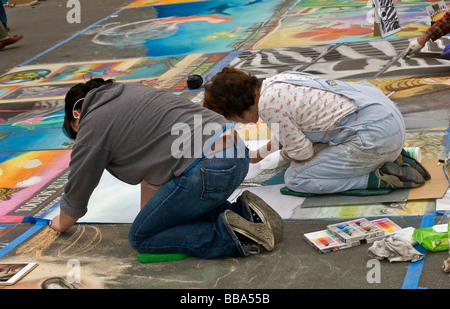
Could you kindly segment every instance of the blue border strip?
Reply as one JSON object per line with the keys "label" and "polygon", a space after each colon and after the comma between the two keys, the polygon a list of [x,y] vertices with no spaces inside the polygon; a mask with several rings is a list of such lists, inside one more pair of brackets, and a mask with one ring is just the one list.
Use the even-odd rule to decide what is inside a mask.
{"label": "blue border strip", "polygon": [[[402,289],[425,289],[423,288],[419,288],[418,285],[423,266],[426,256],[427,251],[424,247],[419,244],[415,249],[424,255],[423,259],[419,261],[415,262],[410,262],[403,284]],[[423,216],[420,227],[421,228],[429,227],[434,225],[435,218],[436,216],[436,212],[432,212],[434,213],[427,214]]]}
{"label": "blue border strip", "polygon": [[63,41],[44,51],[35,56],[28,60],[18,65],[18,67],[26,66],[29,63],[33,61],[47,53],[68,42],[94,26],[100,23],[114,15],[115,15],[128,8],[124,7],[100,20],[94,23],[75,34]]}
{"label": "blue border strip", "polygon": [[43,227],[49,223],[45,220],[36,221],[36,224],[21,235],[15,239],[2,249],[0,251],[0,258],[2,257],[26,240],[38,231]]}

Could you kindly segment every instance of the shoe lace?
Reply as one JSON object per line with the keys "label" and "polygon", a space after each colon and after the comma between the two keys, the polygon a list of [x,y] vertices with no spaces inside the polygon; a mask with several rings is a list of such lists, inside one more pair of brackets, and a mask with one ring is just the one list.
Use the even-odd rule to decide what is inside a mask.
{"label": "shoe lace", "polygon": [[260,247],[258,245],[250,243],[241,243],[241,244],[243,248],[245,253],[248,254],[256,255],[260,253]]}

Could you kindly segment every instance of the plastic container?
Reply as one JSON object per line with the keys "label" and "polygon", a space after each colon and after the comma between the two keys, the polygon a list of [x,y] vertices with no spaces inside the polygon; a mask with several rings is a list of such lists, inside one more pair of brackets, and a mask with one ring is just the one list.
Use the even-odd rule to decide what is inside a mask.
{"label": "plastic container", "polygon": [[407,153],[410,156],[415,159],[420,163],[422,159],[421,151],[420,147],[404,147],[404,149]]}

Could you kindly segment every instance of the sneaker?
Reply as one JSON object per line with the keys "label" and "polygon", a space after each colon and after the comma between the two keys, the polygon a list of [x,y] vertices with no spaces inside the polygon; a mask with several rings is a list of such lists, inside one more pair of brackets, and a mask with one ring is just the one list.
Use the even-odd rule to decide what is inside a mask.
{"label": "sneaker", "polygon": [[[387,162],[377,169],[374,173],[370,173],[375,175],[378,180],[378,188],[412,188],[420,186],[424,184],[425,180],[421,174],[417,170],[413,168],[408,165],[404,165],[400,166],[393,162]],[[369,183],[371,178],[369,174]],[[379,185],[384,184],[386,185]]]}
{"label": "sneaker", "polygon": [[242,193],[242,199],[245,205],[249,207],[254,223],[263,223],[267,225],[272,231],[274,235],[275,244],[281,242],[283,234],[283,221],[279,214],[272,208],[263,200],[259,197],[250,191],[247,190]]}
{"label": "sneaker", "polygon": [[[227,223],[243,245],[242,245],[246,253],[253,253],[248,250],[249,247],[256,248],[254,247],[262,246],[268,251],[272,251],[274,248],[274,237],[271,229],[266,225],[262,223],[254,223],[247,220],[230,210],[226,210],[224,216],[226,225]],[[255,252],[259,253],[259,250]]]}

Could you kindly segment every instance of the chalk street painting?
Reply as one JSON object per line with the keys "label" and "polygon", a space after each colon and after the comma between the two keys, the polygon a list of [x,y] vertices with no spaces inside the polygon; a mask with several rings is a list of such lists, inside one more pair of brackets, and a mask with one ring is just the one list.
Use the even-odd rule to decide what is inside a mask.
{"label": "chalk street painting", "polygon": [[[395,102],[402,113],[408,129],[419,129],[435,127],[448,127],[450,118],[450,110],[448,104],[448,99],[450,95],[450,74],[444,74],[440,75],[434,74],[432,75],[406,76],[398,77],[388,77],[377,79],[367,79],[367,81],[375,85],[379,88]],[[445,157],[449,150],[447,149],[441,153],[437,153],[435,157]]]}
{"label": "chalk street painting", "polygon": [[[391,63],[394,58],[408,47],[409,39],[398,39],[394,40],[385,40],[306,46],[253,50],[236,52],[236,56],[229,64],[255,75],[259,78],[264,78],[288,70],[300,71],[318,75],[322,75],[337,79],[368,78],[373,77],[382,70],[386,68],[386,73],[382,76],[391,76],[406,75],[410,72],[419,70],[423,74],[435,74],[441,72],[448,72],[449,61],[444,59],[411,57],[399,60],[395,63]],[[445,46],[450,43],[450,39],[445,37],[433,42],[429,42],[423,50],[427,52],[442,52]]]}
{"label": "chalk street painting", "polygon": [[[235,42],[250,34],[246,33],[256,25],[264,23],[271,19],[278,6],[282,1],[262,1],[233,0],[225,2],[205,1],[186,3],[180,3],[162,6],[154,6],[158,18],[149,18],[129,23],[104,24],[93,39],[94,44],[111,45],[125,47],[136,45],[143,45],[147,47],[147,56],[173,55],[191,53],[207,53],[233,50]],[[253,14],[248,14],[250,9]]]}
{"label": "chalk street painting", "polygon": [[0,104],[0,119],[3,121],[0,124],[0,151],[34,150],[57,149],[66,149],[70,148],[72,142],[62,133],[62,125],[64,117],[64,100],[57,100],[55,101],[47,101],[27,102],[18,104],[4,103]]}
{"label": "chalk street painting", "polygon": [[[94,77],[100,77],[106,79],[110,78],[120,82],[137,82],[157,88],[180,92],[187,89],[187,77],[191,74],[198,74],[206,77],[212,73],[217,64],[228,59],[228,53],[213,53],[209,54],[196,54],[181,56],[155,57],[136,58],[121,60],[87,62],[44,65],[36,65],[17,68],[0,77],[0,80],[14,80],[14,86],[0,86],[0,103],[23,102],[27,101],[64,99],[65,95],[70,88],[77,83],[82,83]],[[39,78],[22,78],[29,75],[36,76],[40,72],[46,71],[46,75]]]}
{"label": "chalk street painting", "polygon": [[41,69],[39,70],[22,70],[1,76],[0,77],[0,85],[5,85],[14,84],[33,81],[39,80],[45,78],[50,72],[51,71],[45,69]]}
{"label": "chalk street painting", "polygon": [[161,57],[152,59],[146,58],[118,61],[98,62],[66,65],[54,72],[46,78],[46,82],[69,81],[73,80],[82,81],[88,80],[93,77],[105,77],[114,79],[118,81],[148,78],[158,77],[166,72],[176,64],[181,59],[176,57]]}
{"label": "chalk street painting", "polygon": [[[229,52],[235,50],[248,48],[275,26],[280,16],[294,4],[296,0],[253,1],[249,0],[229,0],[227,1],[205,1],[185,2],[163,5],[132,7],[125,8],[101,22],[89,28],[55,50],[50,51],[30,64],[36,64],[53,63],[57,53],[63,52],[73,61],[100,60],[121,58],[171,56],[201,53]],[[84,50],[80,51],[79,46],[85,46]]]}
{"label": "chalk street painting", "polygon": [[54,204],[54,200],[57,200],[62,193],[62,190],[67,178],[66,172],[70,158],[70,150],[49,150],[47,151],[3,152],[0,152],[0,177],[1,181],[0,190],[0,222],[10,223],[13,222],[20,222],[25,216],[38,214]]}
{"label": "chalk street painting", "polygon": [[[340,5],[324,7],[320,6],[308,7],[301,0],[293,9],[286,12],[280,19],[276,28],[261,38],[253,47],[255,49],[274,48],[294,46],[302,46],[335,43],[368,41],[373,40],[378,40],[381,38],[374,35],[374,11],[370,1],[362,3],[359,1],[352,1],[353,5]],[[427,4],[409,5],[400,5],[396,3],[396,7],[400,20],[401,31],[396,33],[388,38],[393,39],[405,37],[412,37],[421,35],[430,25],[430,19],[425,10]]]}
{"label": "chalk street painting", "polygon": [[20,87],[16,90],[8,91],[9,93],[0,98],[5,102],[9,100],[18,100],[22,101],[22,102],[26,100],[49,99],[63,98],[70,88],[76,84],[58,84],[54,85],[42,85],[24,86]]}

